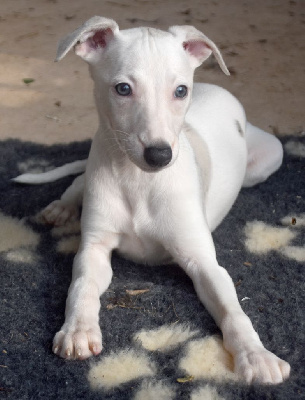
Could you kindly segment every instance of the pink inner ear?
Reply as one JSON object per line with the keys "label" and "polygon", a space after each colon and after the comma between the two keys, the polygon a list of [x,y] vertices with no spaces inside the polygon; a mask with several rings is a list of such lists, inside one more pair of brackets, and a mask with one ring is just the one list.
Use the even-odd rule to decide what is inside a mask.
{"label": "pink inner ear", "polygon": [[89,36],[85,41],[81,43],[77,43],[75,47],[75,53],[87,61],[93,60],[92,58],[98,49],[105,48],[107,44],[112,37],[113,36],[113,32],[110,28],[106,28],[101,30],[88,32],[93,36]]}
{"label": "pink inner ear", "polygon": [[203,41],[198,41],[194,40],[192,41],[184,42],[183,45],[184,49],[190,53],[190,55],[191,55],[202,61],[209,57],[212,52],[212,49]]}
{"label": "pink inner ear", "polygon": [[107,28],[107,29],[95,32],[95,34],[87,40],[87,42],[90,48],[94,49],[101,48],[105,48],[106,46],[106,37],[112,34],[112,30],[109,28]]}

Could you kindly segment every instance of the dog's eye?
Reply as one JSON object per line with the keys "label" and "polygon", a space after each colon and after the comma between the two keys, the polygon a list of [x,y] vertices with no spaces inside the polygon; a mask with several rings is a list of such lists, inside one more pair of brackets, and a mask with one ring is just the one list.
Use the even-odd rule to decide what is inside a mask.
{"label": "dog's eye", "polygon": [[177,98],[183,98],[187,96],[188,90],[186,86],[185,85],[181,85],[177,87],[175,91],[174,96]]}
{"label": "dog's eye", "polygon": [[115,88],[117,93],[122,96],[128,96],[132,94],[132,91],[130,85],[126,83],[120,83],[115,86]]}

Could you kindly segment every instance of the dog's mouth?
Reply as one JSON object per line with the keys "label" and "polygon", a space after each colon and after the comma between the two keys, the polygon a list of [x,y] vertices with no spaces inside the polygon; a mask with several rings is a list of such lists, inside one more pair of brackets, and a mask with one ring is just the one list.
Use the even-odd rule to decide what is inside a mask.
{"label": "dog's mouth", "polygon": [[151,173],[156,173],[161,171],[169,167],[173,164],[174,160],[173,160],[166,165],[160,166],[162,165],[150,165],[145,161],[144,157],[141,157],[139,158],[131,154],[125,153],[127,156],[130,162],[134,164],[137,167],[144,172]]}
{"label": "dog's mouth", "polygon": [[143,171],[149,173],[156,173],[161,171],[169,167],[170,167],[171,164],[169,164],[163,167],[150,167],[147,165],[144,164],[140,166],[138,164],[138,167]]}

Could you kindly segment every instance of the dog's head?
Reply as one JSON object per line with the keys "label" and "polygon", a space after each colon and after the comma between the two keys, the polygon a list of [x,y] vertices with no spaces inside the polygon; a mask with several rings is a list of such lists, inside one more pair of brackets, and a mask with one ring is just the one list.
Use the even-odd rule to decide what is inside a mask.
{"label": "dog's head", "polygon": [[229,74],[218,48],[211,40],[192,26],[176,26],[169,28],[168,32],[150,28],[137,28],[120,31],[115,21],[100,17],[93,17],[82,26],[70,34],[59,43],[56,61],[62,59],[73,46],[76,53],[88,63],[95,86],[95,96],[102,127],[113,135],[118,145],[134,164],[146,171],[156,171],[172,164],[177,157],[179,150],[179,136],[191,100],[194,70],[213,53],[224,72]]}

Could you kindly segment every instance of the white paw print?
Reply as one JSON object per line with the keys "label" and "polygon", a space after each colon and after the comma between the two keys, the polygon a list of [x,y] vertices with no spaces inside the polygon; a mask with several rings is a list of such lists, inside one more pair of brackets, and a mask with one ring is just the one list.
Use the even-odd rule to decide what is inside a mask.
{"label": "white paw print", "polygon": [[297,246],[290,244],[293,240],[298,238],[300,232],[305,226],[305,213],[297,215],[288,215],[281,220],[283,227],[273,227],[261,221],[253,221],[246,224],[245,230],[246,238],[245,245],[250,252],[257,254],[265,254],[271,251],[276,251],[285,256],[296,261],[301,262],[305,262],[305,246]]}
{"label": "white paw print", "polygon": [[[140,387],[135,390],[133,400],[173,400],[179,387],[189,381],[200,384],[200,380],[221,381],[238,380],[233,371],[233,360],[230,354],[225,350],[219,337],[215,336],[210,336],[203,338],[198,337],[199,331],[193,330],[187,325],[177,324],[165,325],[153,330],[142,330],[133,336],[134,347],[120,350],[104,357],[101,355],[101,360],[93,365],[89,371],[88,378],[91,388],[95,390],[110,391],[124,384],[143,378]],[[182,355],[176,369],[182,376],[173,383],[169,384],[162,381],[157,381],[155,377],[158,372],[158,364],[152,360],[154,352],[167,353],[180,346],[186,346],[181,349]],[[190,400],[223,400],[218,394],[215,388],[210,385],[196,386],[191,395]]]}

